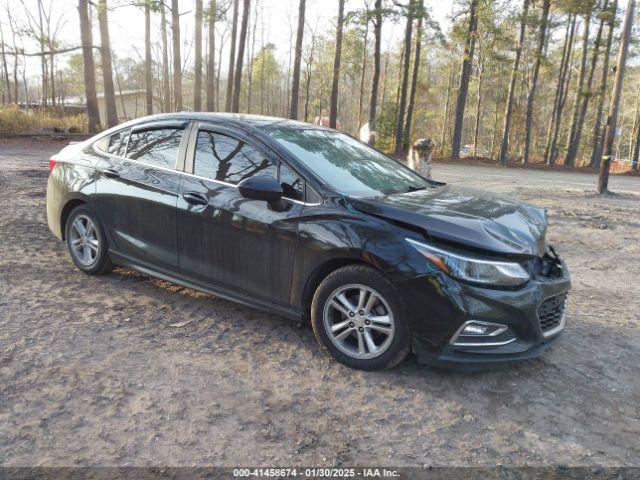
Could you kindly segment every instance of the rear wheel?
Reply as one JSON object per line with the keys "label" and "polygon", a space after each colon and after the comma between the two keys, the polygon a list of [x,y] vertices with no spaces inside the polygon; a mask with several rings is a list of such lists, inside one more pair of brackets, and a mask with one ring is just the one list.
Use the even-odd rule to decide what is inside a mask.
{"label": "rear wheel", "polygon": [[94,213],[84,205],[80,205],[72,210],[68,218],[66,226],[66,242],[72,259],[78,268],[87,274],[96,275],[104,274],[110,272],[113,267],[107,252],[107,244],[105,235],[101,225]]}
{"label": "rear wheel", "polygon": [[410,339],[406,316],[401,306],[399,293],[395,286],[380,273],[370,267],[359,265],[353,265],[338,269],[323,280],[315,293],[312,305],[312,324],[316,337],[323,347],[338,361],[354,368],[369,370],[390,368],[404,359],[409,351]]}

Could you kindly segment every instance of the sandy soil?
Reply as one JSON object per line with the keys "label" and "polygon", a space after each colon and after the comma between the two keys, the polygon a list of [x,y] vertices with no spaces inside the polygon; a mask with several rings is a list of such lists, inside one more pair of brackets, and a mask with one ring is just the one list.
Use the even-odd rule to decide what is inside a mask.
{"label": "sandy soil", "polygon": [[396,465],[640,465],[640,300],[637,292],[640,275],[640,178],[614,177],[610,183],[615,197],[600,198],[591,193],[597,181],[593,175],[435,164],[434,178],[510,193],[550,210],[550,238],[570,266],[575,284],[570,300],[567,330],[561,340],[541,358],[507,370],[475,374],[454,373],[420,366],[411,358],[390,372],[374,373],[355,372],[332,361],[317,346],[309,327],[125,270],[102,277],[88,277],[74,268],[63,245],[48,232],[45,216],[46,159],[63,144],[49,141],[0,140],[0,407],[0,464],[11,466],[158,465]]}

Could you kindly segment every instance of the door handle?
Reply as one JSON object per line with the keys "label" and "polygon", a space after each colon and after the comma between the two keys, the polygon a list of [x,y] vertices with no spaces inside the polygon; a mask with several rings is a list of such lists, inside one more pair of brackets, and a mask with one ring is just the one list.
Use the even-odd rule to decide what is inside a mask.
{"label": "door handle", "polygon": [[101,172],[108,178],[110,178],[115,179],[120,178],[120,174],[116,170],[110,169],[106,169]]}
{"label": "door handle", "polygon": [[186,192],[182,194],[183,198],[189,203],[193,205],[208,205],[208,201],[206,197],[204,195],[194,192]]}

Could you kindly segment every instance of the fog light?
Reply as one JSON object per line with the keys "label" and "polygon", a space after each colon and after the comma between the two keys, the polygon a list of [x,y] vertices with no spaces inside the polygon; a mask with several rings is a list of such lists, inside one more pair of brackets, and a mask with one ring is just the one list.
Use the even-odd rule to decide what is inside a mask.
{"label": "fog light", "polygon": [[482,346],[493,347],[507,344],[515,341],[515,337],[510,335],[509,338],[499,337],[499,341],[496,337],[509,329],[506,325],[476,320],[471,320],[463,324],[457,331],[451,339],[450,343],[455,346],[467,347],[469,346],[478,347]]}
{"label": "fog light", "polygon": [[490,329],[488,326],[483,326],[475,324],[470,324],[465,327],[462,332],[463,335],[484,335],[488,333]]}
{"label": "fog light", "polygon": [[475,321],[471,321],[466,323],[462,330],[459,333],[459,335],[466,336],[495,336],[505,331],[507,327],[503,325],[484,322]]}

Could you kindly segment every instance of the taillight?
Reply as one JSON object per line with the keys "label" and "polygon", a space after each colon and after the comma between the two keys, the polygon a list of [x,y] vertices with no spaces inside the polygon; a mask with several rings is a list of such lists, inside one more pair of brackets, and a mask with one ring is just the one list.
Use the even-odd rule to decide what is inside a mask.
{"label": "taillight", "polygon": [[54,156],[52,156],[49,160],[49,170],[52,171],[58,161],[58,159]]}

